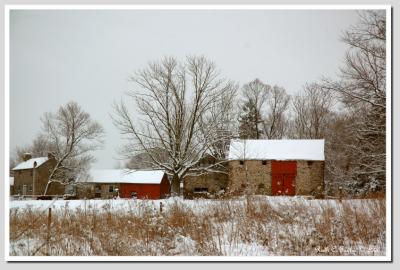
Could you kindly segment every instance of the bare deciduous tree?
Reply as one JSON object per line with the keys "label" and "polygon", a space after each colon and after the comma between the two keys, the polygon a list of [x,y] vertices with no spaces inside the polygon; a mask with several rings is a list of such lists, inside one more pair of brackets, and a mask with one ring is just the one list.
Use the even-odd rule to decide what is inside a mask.
{"label": "bare deciduous tree", "polygon": [[[152,63],[145,69],[139,71],[130,79],[139,86],[139,90],[130,92],[129,95],[135,99],[139,115],[138,119],[133,118],[127,107],[123,102],[115,106],[115,114],[112,118],[126,140],[125,155],[129,157],[138,153],[147,153],[156,167],[166,170],[172,177],[171,191],[175,195],[179,193],[180,184],[185,176],[192,173],[198,173],[198,163],[205,154],[215,155],[219,152],[214,151],[218,145],[224,145],[231,135],[225,128],[226,119],[231,117],[229,110],[232,106],[231,101],[236,92],[236,87],[233,83],[219,78],[219,75],[214,64],[203,57],[188,57],[186,63],[179,64],[175,58],[165,58],[161,61]],[[213,164],[207,167],[202,167],[202,171],[213,171],[217,164]],[[153,151],[159,148],[163,151]]]}
{"label": "bare deciduous tree", "polygon": [[254,139],[260,139],[262,136],[262,125],[263,121],[262,116],[262,112],[263,108],[267,101],[268,95],[270,90],[270,86],[265,84],[261,81],[259,79],[255,79],[249,83],[245,84],[242,89],[242,94],[243,98],[242,105],[242,113],[240,116],[240,130],[239,130],[241,138]]}
{"label": "bare deciduous tree", "polygon": [[268,106],[266,113],[265,119],[263,123],[264,133],[267,139],[280,139],[284,137],[287,133],[288,125],[288,119],[286,115],[289,105],[290,97],[282,87],[275,86],[271,88],[269,95],[267,104]]}
{"label": "bare deciduous tree", "polygon": [[46,195],[51,184],[58,183],[65,185],[73,184],[78,174],[84,172],[90,163],[94,158],[89,153],[99,148],[102,143],[102,138],[104,133],[103,129],[99,123],[91,119],[90,115],[86,112],[75,102],[70,102],[65,105],[60,107],[56,113],[45,113],[41,120],[43,124],[43,133],[46,137],[46,141],[52,146],[53,152],[56,162],[55,167],[51,170],[47,184],[44,193]]}
{"label": "bare deciduous tree", "polygon": [[333,105],[333,97],[329,91],[324,91],[321,86],[315,83],[305,85],[303,92],[295,96],[293,100],[293,109],[294,113],[293,126],[293,137],[301,139],[319,139],[324,138],[329,123],[329,119],[331,115],[331,109]]}
{"label": "bare deciduous tree", "polygon": [[386,108],[386,20],[384,11],[366,11],[359,14],[360,21],[344,33],[342,40],[350,46],[345,58],[345,64],[340,70],[341,81],[332,81],[325,78],[325,88],[332,90],[340,94],[341,100],[346,104],[353,106],[359,105],[364,106],[368,104],[374,108]]}
{"label": "bare deciduous tree", "polygon": [[350,46],[345,58],[345,64],[340,70],[340,81],[335,81],[324,79],[324,88],[337,93],[340,100],[344,103],[345,107],[352,116],[353,121],[348,123],[348,129],[352,131],[353,142],[346,146],[352,153],[356,153],[357,160],[353,160],[351,164],[353,173],[352,177],[356,186],[354,189],[361,190],[363,185],[364,190],[385,188],[386,162],[386,67],[386,16],[384,11],[364,11],[359,13],[359,22],[344,33],[343,41]]}
{"label": "bare deciduous tree", "polygon": [[29,153],[34,157],[45,157],[47,156],[49,152],[53,152],[54,148],[47,139],[45,135],[43,134],[38,134],[34,139],[31,144],[30,144],[23,146],[16,147],[11,156],[10,161],[10,170],[14,167],[19,163],[23,161],[24,154]]}
{"label": "bare deciduous tree", "polygon": [[263,138],[272,139],[279,139],[285,136],[288,126],[286,113],[288,108],[290,97],[286,92],[284,88],[277,86],[273,87],[264,83],[258,79],[255,80],[243,86],[242,91],[242,101],[241,112],[239,120],[240,125],[239,130],[240,137],[244,139],[259,139]]}

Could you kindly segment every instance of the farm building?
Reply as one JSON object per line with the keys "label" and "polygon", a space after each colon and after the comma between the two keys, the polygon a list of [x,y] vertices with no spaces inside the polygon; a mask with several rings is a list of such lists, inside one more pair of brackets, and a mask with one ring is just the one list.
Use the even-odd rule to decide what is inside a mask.
{"label": "farm building", "polygon": [[9,177],[10,190],[9,188],[10,192],[10,196],[12,194],[14,194],[14,177]]}
{"label": "farm building", "polygon": [[117,169],[99,170],[95,170],[93,169],[86,175],[77,180],[78,184],[76,193],[79,198],[113,198],[118,196],[122,198],[156,199],[164,198],[170,195],[170,183],[167,176],[164,171],[158,170],[137,170],[133,171]]}
{"label": "farm building", "polygon": [[[185,177],[183,181],[183,194],[185,198],[204,197],[208,196],[210,194],[217,194],[221,192],[225,192],[228,185],[228,178],[227,167],[223,165],[219,165],[214,169],[219,172],[214,172],[206,173],[198,175],[190,175]],[[215,158],[211,156],[205,156],[200,162],[198,166],[199,168],[203,167],[207,167],[218,162]]]}
{"label": "farm building", "polygon": [[[56,162],[53,156],[50,154],[46,157],[42,157],[32,158],[31,154],[26,153],[24,156],[24,161],[12,169],[14,177],[14,184],[13,189],[11,195],[21,195],[26,196],[37,195],[41,195],[44,193],[46,186],[48,182],[49,175],[51,171],[54,167]],[[65,190],[64,186],[58,183],[52,183],[49,187],[47,194],[50,195],[63,195]]]}
{"label": "farm building", "polygon": [[232,140],[230,146],[228,159],[229,175],[229,191],[233,193],[241,193],[248,192],[257,194],[274,195],[284,195],[288,196],[299,195],[319,195],[323,192],[324,186],[324,140]]}

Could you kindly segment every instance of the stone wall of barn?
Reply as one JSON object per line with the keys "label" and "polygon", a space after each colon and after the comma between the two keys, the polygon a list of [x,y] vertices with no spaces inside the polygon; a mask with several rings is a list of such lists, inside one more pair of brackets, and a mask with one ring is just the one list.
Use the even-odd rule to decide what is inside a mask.
{"label": "stone wall of barn", "polygon": [[209,173],[211,174],[206,174],[198,176],[186,176],[184,179],[183,190],[183,194],[185,198],[191,198],[201,196],[201,193],[195,191],[203,188],[203,190],[207,189],[207,192],[211,194],[216,194],[221,191],[226,191],[228,184],[228,175],[221,173]]}
{"label": "stone wall of barn", "polygon": [[90,184],[86,183],[82,184],[77,185],[75,190],[77,198],[82,199],[91,199],[95,198],[95,185],[91,183]]}
{"label": "stone wall of barn", "polygon": [[297,161],[297,165],[296,188],[296,195],[314,195],[319,196],[324,190],[324,161],[306,161],[300,160],[302,161]]}
{"label": "stone wall of barn", "polygon": [[[83,183],[85,184],[81,184],[76,187],[76,194],[78,198],[83,199],[89,199],[98,198],[107,199],[111,199],[118,196],[118,192],[115,190],[120,188],[120,185],[117,183]],[[112,186],[113,187],[111,193],[110,190],[110,186]],[[97,188],[100,192],[98,193],[96,192]]]}
{"label": "stone wall of barn", "polygon": [[271,195],[271,160],[264,161],[258,160],[249,160],[243,161],[243,165],[240,160],[229,161],[229,180],[228,191],[235,194],[236,193],[240,194],[245,192],[247,190],[249,193]]}
{"label": "stone wall of barn", "polygon": [[[271,180],[272,180],[271,173],[271,160],[262,161],[262,160],[244,160],[242,165],[239,160],[229,161],[229,176],[228,191],[233,194],[243,194],[246,190],[253,194],[257,194],[272,195]],[[324,161],[297,161],[297,175],[295,180],[296,190],[296,195],[318,195],[322,193],[324,189]]]}

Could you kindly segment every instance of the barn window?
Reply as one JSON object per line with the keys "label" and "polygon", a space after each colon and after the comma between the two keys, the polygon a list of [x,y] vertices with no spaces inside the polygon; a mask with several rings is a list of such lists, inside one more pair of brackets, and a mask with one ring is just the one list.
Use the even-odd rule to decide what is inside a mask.
{"label": "barn window", "polygon": [[266,160],[262,160],[262,165],[266,165],[267,163],[267,161]]}
{"label": "barn window", "polygon": [[33,189],[32,185],[29,185],[29,190],[31,193]]}
{"label": "barn window", "polygon": [[262,183],[261,182],[258,186],[258,189],[264,189],[265,187],[266,186]]}
{"label": "barn window", "polygon": [[204,187],[199,187],[201,188],[194,188],[194,193],[207,193],[208,192],[208,188]]}
{"label": "barn window", "polygon": [[307,165],[310,166],[313,164],[313,161],[307,161]]}
{"label": "barn window", "polygon": [[242,160],[240,160],[240,165],[243,165],[244,163],[244,161]]}
{"label": "barn window", "polygon": [[73,185],[67,185],[65,188],[65,193],[68,194],[76,194],[76,191],[77,187]]}
{"label": "barn window", "polygon": [[95,188],[95,193],[101,193],[101,189],[100,185],[96,185]]}
{"label": "barn window", "polygon": [[112,185],[109,186],[109,191],[110,193],[114,192],[114,186]]}

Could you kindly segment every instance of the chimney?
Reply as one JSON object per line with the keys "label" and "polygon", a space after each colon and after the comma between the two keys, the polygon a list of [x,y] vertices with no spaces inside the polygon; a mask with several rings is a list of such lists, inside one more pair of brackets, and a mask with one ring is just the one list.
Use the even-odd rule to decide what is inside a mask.
{"label": "chimney", "polygon": [[26,161],[32,158],[32,157],[31,153],[24,153],[23,156],[23,160]]}
{"label": "chimney", "polygon": [[50,152],[49,151],[47,157],[48,155],[48,159],[53,159],[54,158],[54,154]]}
{"label": "chimney", "polygon": [[36,191],[37,179],[36,170],[37,164],[36,160],[33,164],[33,169],[32,176],[33,180],[32,187],[32,193],[33,197],[31,198],[36,199]]}

